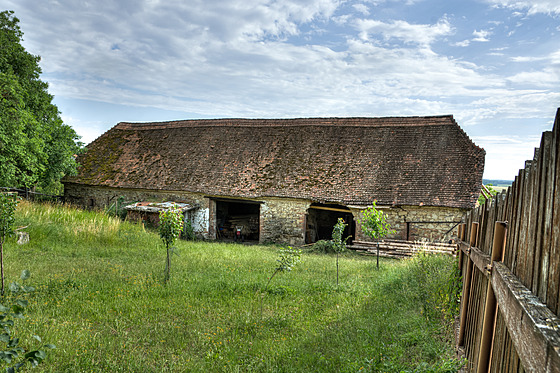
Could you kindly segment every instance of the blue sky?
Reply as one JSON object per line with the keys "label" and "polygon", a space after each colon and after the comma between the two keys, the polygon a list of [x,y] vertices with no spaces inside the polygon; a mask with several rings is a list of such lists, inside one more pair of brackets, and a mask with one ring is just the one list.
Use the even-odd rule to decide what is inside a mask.
{"label": "blue sky", "polygon": [[3,8],[14,10],[24,34],[24,45],[28,51],[41,56],[42,79],[47,82],[65,121],[88,143],[119,122],[231,117],[270,118],[350,116],[413,116],[453,114],[459,124],[476,144],[487,150],[485,178],[513,179],[538,145],[543,131],[550,130],[560,101],[560,0],[372,0],[354,1],[332,0],[193,0],[187,1],[161,0],[80,0],[2,0]]}

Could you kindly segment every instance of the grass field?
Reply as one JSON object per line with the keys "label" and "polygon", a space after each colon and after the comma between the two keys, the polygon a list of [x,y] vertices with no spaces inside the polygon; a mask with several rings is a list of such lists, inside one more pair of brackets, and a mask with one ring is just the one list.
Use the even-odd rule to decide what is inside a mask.
{"label": "grass field", "polygon": [[37,290],[28,297],[27,319],[17,321],[14,332],[26,347],[31,347],[34,334],[57,346],[33,372],[359,372],[452,372],[457,370],[450,334],[450,322],[456,309],[457,283],[448,279],[454,274],[452,257],[423,256],[401,261],[382,260],[380,270],[375,269],[375,260],[349,253],[340,260],[340,286],[336,286],[335,256],[305,252],[301,262],[293,271],[276,276],[264,296],[262,316],[258,293],[274,270],[279,247],[180,241],[177,245],[178,255],[172,258],[171,280],[167,286],[162,283],[165,260],[165,250],[157,234],[97,212],[81,211],[64,207],[20,202],[17,213],[17,226],[29,226],[30,243],[20,246],[12,239],[5,249],[6,280],[15,281],[22,269],[30,269],[32,277],[26,282]]}

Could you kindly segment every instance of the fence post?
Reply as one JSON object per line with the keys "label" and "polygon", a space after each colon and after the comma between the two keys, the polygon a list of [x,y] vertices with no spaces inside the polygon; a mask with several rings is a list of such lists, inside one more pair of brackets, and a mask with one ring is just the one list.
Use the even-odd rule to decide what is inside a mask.
{"label": "fence post", "polygon": [[[491,282],[491,277],[489,277],[485,306],[481,345],[479,353],[477,373],[489,372],[493,346],[493,341],[495,330],[496,317],[497,309],[496,300]],[[503,253],[505,242],[507,227],[507,222],[495,221],[494,235],[491,259],[491,267],[493,262],[498,262],[502,261]],[[491,275],[491,268],[489,268],[490,272]]]}
{"label": "fence post", "polygon": [[[478,356],[478,367],[476,371],[480,373],[490,371],[490,361],[492,357],[492,352],[494,336],[494,332],[496,328],[496,313],[498,310],[496,304],[496,297],[492,288],[492,280],[490,276],[488,279],[488,287],[486,291],[486,303],[484,307],[484,322],[482,325],[482,339],[480,343],[480,350]],[[492,257],[490,266],[495,262],[501,262],[506,239],[507,223],[502,221],[497,221],[494,225],[494,241],[492,244]],[[491,274],[492,268],[489,268]]]}
{"label": "fence post", "polygon": [[[463,282],[463,294],[461,300],[461,307],[460,326],[458,340],[458,346],[464,346],[464,336],[465,332],[466,320],[467,313],[471,287],[471,281],[473,269],[473,263],[469,255],[467,258],[467,272]],[[470,241],[469,243],[471,247],[476,246],[478,239],[478,234],[479,222],[473,222],[471,226],[471,230]]]}

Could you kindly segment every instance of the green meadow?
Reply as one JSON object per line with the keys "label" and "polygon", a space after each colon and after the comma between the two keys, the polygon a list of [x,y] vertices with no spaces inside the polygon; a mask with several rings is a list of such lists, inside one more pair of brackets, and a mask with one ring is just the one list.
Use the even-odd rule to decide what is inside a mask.
{"label": "green meadow", "polygon": [[27,226],[31,242],[18,246],[13,238],[7,242],[4,259],[7,283],[17,280],[22,270],[29,269],[32,277],[25,282],[37,290],[27,296],[26,318],[15,322],[14,333],[27,349],[38,345],[33,334],[56,346],[33,372],[455,372],[461,364],[454,358],[452,325],[457,309],[456,259],[448,256],[419,256],[406,260],[381,259],[379,270],[374,259],[348,252],[340,257],[340,285],[336,285],[336,256],[304,251],[301,262],[290,272],[277,274],[265,293],[261,293],[274,270],[281,246],[262,246],[179,240],[172,261],[170,282],[164,286],[165,249],[157,232],[144,230],[142,226],[122,221],[101,212],[85,211],[58,205],[37,204],[21,201],[16,212],[16,226]]}

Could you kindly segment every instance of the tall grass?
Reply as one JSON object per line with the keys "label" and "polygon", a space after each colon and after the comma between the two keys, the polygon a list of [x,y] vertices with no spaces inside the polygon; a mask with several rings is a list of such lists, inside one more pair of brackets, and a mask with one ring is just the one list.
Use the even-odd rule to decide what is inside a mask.
{"label": "tall grass", "polygon": [[[380,270],[375,270],[375,261],[349,253],[341,257],[340,286],[336,286],[336,267],[334,255],[306,253],[302,256],[303,262],[291,272],[277,276],[267,290],[262,319],[256,290],[263,289],[276,264],[278,248],[273,246],[249,246],[211,242],[179,241],[178,248],[179,256],[174,256],[170,283],[163,286],[165,251],[157,235],[138,226],[97,213],[60,206],[33,204],[22,202],[17,210],[17,225],[29,227],[30,243],[21,247],[10,241],[6,251],[8,278],[16,278],[22,269],[29,269],[33,275],[29,282],[38,289],[29,299],[28,318],[16,324],[16,333],[30,343],[29,337],[35,334],[58,346],[34,372],[185,372],[189,371],[236,372],[360,371],[381,372],[452,372],[457,367],[440,308],[445,308],[445,297],[429,298],[433,291],[427,284],[439,289],[453,266],[452,258],[430,257],[405,261],[382,260]],[[440,272],[422,270],[434,260]]]}

